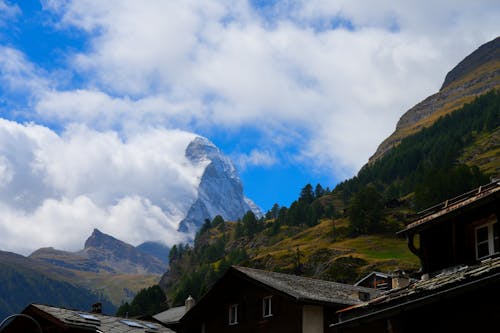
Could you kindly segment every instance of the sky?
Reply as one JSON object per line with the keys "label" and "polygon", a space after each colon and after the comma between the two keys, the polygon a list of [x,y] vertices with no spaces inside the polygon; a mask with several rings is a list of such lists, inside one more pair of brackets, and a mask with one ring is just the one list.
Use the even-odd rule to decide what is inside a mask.
{"label": "sky", "polygon": [[0,235],[0,249],[26,254],[42,245],[71,250],[79,249],[94,226],[135,245],[145,240],[161,240],[171,245],[184,237],[175,232],[177,221],[193,196],[200,169],[190,166],[182,155],[186,144],[197,134],[208,138],[232,159],[243,181],[245,194],[265,211],[275,203],[287,206],[298,197],[301,188],[308,183],[332,187],[357,173],[383,139],[392,133],[400,116],[419,101],[438,91],[447,72],[480,45],[500,35],[500,2],[487,0],[398,1],[322,0],[244,1],[66,0],[22,1],[0,0]]}

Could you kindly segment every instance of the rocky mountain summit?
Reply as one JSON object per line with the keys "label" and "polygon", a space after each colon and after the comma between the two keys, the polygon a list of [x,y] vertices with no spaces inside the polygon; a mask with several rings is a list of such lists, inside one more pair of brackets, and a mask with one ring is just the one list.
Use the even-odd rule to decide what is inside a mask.
{"label": "rocky mountain summit", "polygon": [[380,144],[376,152],[370,159],[370,163],[376,161],[386,153],[393,147],[400,143],[402,139],[421,130],[423,128],[432,125],[439,117],[443,116],[460,108],[466,103],[471,102],[474,98],[491,90],[500,88],[500,37],[497,38],[483,45],[466,57],[447,74],[443,84],[439,92],[430,96],[407,111],[400,119],[396,126],[396,131]]}
{"label": "rocky mountain summit", "polygon": [[71,252],[63,251],[52,248],[42,248],[32,253],[29,258],[49,263],[57,266],[80,271],[98,272],[101,271],[112,273],[139,274],[162,274],[166,269],[166,264],[157,258],[111,236],[103,233],[95,228],[92,234],[85,243],[84,249],[77,252]]}
{"label": "rocky mountain summit", "polygon": [[206,138],[197,137],[187,147],[185,153],[186,158],[192,163],[196,165],[206,164],[205,169],[200,181],[197,198],[188,211],[186,216],[180,223],[179,230],[186,232],[194,233],[204,221],[206,219],[213,219],[216,215],[220,215],[226,220],[236,220],[242,217],[249,209],[259,216],[262,214],[259,208],[249,199],[244,196],[242,183],[236,170],[233,164],[229,158],[223,155],[219,148],[218,148]]}

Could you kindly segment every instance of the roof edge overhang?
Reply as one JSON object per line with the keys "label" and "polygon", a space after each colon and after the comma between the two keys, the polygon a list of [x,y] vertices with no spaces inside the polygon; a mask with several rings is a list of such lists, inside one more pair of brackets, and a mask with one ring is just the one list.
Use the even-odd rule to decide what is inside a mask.
{"label": "roof edge overhang", "polygon": [[429,227],[429,225],[443,222],[450,219],[458,214],[477,208],[477,207],[494,201],[500,199],[500,182],[493,182],[459,196],[445,201],[420,213],[421,217],[407,225],[405,229],[397,232],[397,234],[405,235],[418,232]]}
{"label": "roof edge overhang", "polygon": [[[334,324],[328,326],[334,328],[351,327],[358,326],[365,323],[369,323],[379,319],[386,318],[390,315],[407,311],[426,305],[434,303],[440,300],[457,296],[466,292],[476,290],[484,286],[500,282],[500,272],[496,272],[496,273],[471,281],[439,290],[431,294],[428,294],[421,297],[416,297],[393,305],[389,305],[379,310],[375,309],[367,313],[352,317]],[[369,307],[365,307],[363,312],[369,311]],[[339,313],[345,310],[345,309],[336,312]]]}

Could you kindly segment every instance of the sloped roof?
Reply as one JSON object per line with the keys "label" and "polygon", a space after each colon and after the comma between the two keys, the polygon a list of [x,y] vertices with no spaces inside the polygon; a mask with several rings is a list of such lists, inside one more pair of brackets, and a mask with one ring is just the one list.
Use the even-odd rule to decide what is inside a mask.
{"label": "sloped roof", "polygon": [[152,317],[166,324],[169,323],[174,323],[179,322],[180,318],[186,313],[186,307],[184,306],[178,306],[180,307],[175,307],[162,312],[155,315]]}
{"label": "sloped roof", "polygon": [[403,288],[393,289],[386,292],[380,296],[367,302],[349,307],[336,312],[341,315],[342,320],[333,326],[339,326],[357,320],[362,317],[367,318],[375,314],[380,315],[385,311],[401,311],[401,307],[406,306],[418,306],[418,302],[423,301],[432,301],[433,298],[437,298],[444,293],[452,293],[480,286],[489,283],[500,283],[500,257],[485,260],[476,265],[470,266],[460,266],[448,269],[437,275],[427,280],[418,280]]}
{"label": "sloped roof", "polygon": [[437,205],[431,207],[417,214],[415,220],[406,226],[404,230],[403,230],[398,233],[407,233],[411,231],[428,227],[432,224],[446,219],[450,216],[457,214],[467,209],[471,209],[487,202],[492,202],[500,198],[500,180],[495,180],[490,183],[456,197],[447,200]]}
{"label": "sloped roof", "polygon": [[30,304],[22,313],[35,314],[46,318],[60,325],[68,328],[89,329],[96,332],[109,333],[172,333],[175,332],[157,323],[134,319],[128,319],[100,314],[62,308],[47,305],[37,304]]}
{"label": "sloped roof", "polygon": [[375,271],[372,272],[366,275],[359,280],[353,285],[358,286],[361,284],[365,281],[373,276],[376,276],[384,278],[388,278],[390,277],[389,274],[384,273]]}
{"label": "sloped roof", "polygon": [[271,288],[290,296],[300,302],[310,302],[314,303],[350,305],[361,303],[359,296],[360,292],[368,293],[372,297],[381,293],[374,289],[356,286],[334,282],[280,273],[261,270],[243,267],[233,266],[234,270],[253,280],[257,281]]}

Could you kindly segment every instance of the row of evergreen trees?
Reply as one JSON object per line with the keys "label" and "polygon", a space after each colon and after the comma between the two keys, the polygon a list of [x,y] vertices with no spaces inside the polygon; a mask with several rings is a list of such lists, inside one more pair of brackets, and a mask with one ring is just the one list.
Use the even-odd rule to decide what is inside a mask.
{"label": "row of evergreen trees", "polygon": [[419,210],[464,192],[472,188],[488,182],[488,178],[475,166],[470,167],[459,161],[464,149],[472,144],[482,133],[490,133],[500,126],[500,95],[498,91],[492,91],[477,98],[472,102],[465,105],[460,109],[439,119],[431,126],[402,140],[402,142],[373,164],[368,165],[361,170],[356,177],[345,181],[337,186],[334,191],[341,192],[347,202],[363,188],[371,184],[388,199],[398,198],[414,192],[416,197],[412,203],[414,208]]}

